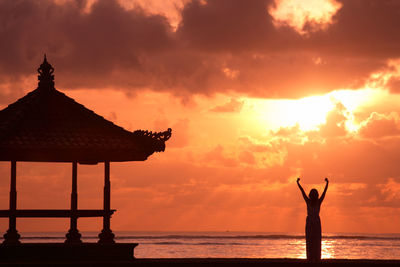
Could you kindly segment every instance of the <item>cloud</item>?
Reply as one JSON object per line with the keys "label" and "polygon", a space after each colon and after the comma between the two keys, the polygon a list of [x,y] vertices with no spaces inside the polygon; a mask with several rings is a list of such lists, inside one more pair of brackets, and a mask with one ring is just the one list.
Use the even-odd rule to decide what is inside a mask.
{"label": "cloud", "polygon": [[[331,178],[338,184],[344,183],[363,184],[362,188],[356,189],[361,192],[359,197],[364,201],[362,205],[370,206],[379,204],[365,202],[369,195],[381,196],[378,185],[392,177],[399,177],[397,162],[400,143],[398,120],[398,116],[395,111],[386,115],[372,112],[361,124],[361,128],[356,132],[349,132],[345,125],[351,118],[342,104],[338,103],[335,109],[328,113],[326,122],[318,127],[319,129],[306,132],[302,131],[298,126],[281,128],[275,132],[269,132],[265,140],[250,138],[241,138],[241,150],[246,151],[252,151],[253,155],[260,153],[265,156],[274,154],[281,157],[279,161],[269,161],[272,165],[292,170],[292,175],[301,175],[310,183],[317,183],[327,176]],[[351,193],[352,197],[357,197],[357,193]],[[388,202],[382,202],[382,205],[389,205]],[[263,150],[255,149],[263,146]],[[397,205],[392,201],[390,205]],[[266,160],[263,164],[267,166]],[[290,175],[285,177],[289,179]]]}
{"label": "cloud", "polygon": [[[0,104],[5,105],[36,86],[35,70],[41,62],[44,51],[55,68],[56,87],[60,89],[109,89],[122,91],[138,101],[122,103],[93,97],[93,101],[103,102],[104,106],[98,109],[115,118],[112,112],[118,106],[117,119],[123,123],[155,127],[158,131],[172,126],[174,133],[165,153],[154,155],[146,163],[112,164],[113,202],[119,210],[113,218],[115,229],[174,230],[212,229],[217,230],[226,227],[237,230],[302,231],[305,208],[295,184],[295,178],[300,175],[307,189],[314,187],[322,190],[324,176],[331,178],[331,185],[323,211],[327,216],[327,229],[379,231],[384,226],[398,227],[398,197],[400,144],[398,108],[394,105],[367,107],[358,114],[351,114],[339,102],[317,130],[305,132],[297,125],[270,132],[264,129],[261,134],[252,128],[254,122],[243,117],[245,106],[241,96],[272,98],[297,98],[345,87],[353,89],[369,85],[398,92],[398,65],[400,37],[397,33],[399,3],[395,1],[371,0],[337,0],[341,8],[330,14],[330,22],[315,28],[307,22],[301,27],[308,33],[303,35],[292,25],[276,26],[268,9],[275,4],[272,0],[239,1],[235,0],[183,1],[172,17],[154,8],[125,7],[112,0],[94,1],[89,10],[84,1],[0,1],[0,85]],[[36,174],[27,166],[18,169],[21,185],[18,196],[22,207],[33,207],[32,203],[52,208],[68,207],[70,170],[47,168],[48,172]],[[90,208],[101,207],[102,185],[102,169],[87,170],[79,166],[80,203]],[[187,105],[183,108],[163,95],[143,97],[148,90],[169,93],[189,103],[193,95],[203,95],[203,106]],[[210,96],[217,93],[236,96],[223,103],[216,103]],[[5,179],[0,186],[3,205],[7,205],[8,183]],[[346,127],[352,115],[361,127],[351,132]],[[132,119],[132,106],[136,112],[146,112],[136,120]],[[142,103],[164,106],[155,112]],[[0,172],[8,178],[9,167],[0,166]],[[87,90],[82,90],[80,94],[87,94],[86,99],[90,104],[90,95]],[[377,226],[359,225],[360,220]],[[45,227],[29,225],[25,228]]]}
{"label": "cloud", "polygon": [[318,132],[322,137],[334,137],[345,136],[347,133],[346,126],[345,128],[345,123],[347,119],[346,113],[348,113],[345,107],[341,103],[337,103],[335,108],[327,114],[326,119],[326,123],[320,126]]}
{"label": "cloud", "polygon": [[394,78],[390,80],[388,86],[389,88],[392,92],[396,93],[400,92],[400,78]]}
{"label": "cloud", "polygon": [[235,0],[231,1],[223,0],[210,0],[204,4],[200,1],[193,1],[187,4],[182,11],[182,20],[177,31],[177,35],[191,47],[202,50],[227,52],[234,51],[241,52],[251,50],[265,49],[265,46],[271,46],[270,41],[277,37],[277,32],[272,22],[272,18],[267,11],[267,8],[273,1],[258,0],[246,2]]}
{"label": "cloud", "polygon": [[396,47],[399,45],[400,39],[396,32],[394,25],[400,24],[400,19],[397,13],[400,7],[400,3],[393,1],[368,0],[364,1],[340,0],[339,2],[343,7],[338,11],[334,17],[335,23],[330,26],[326,31],[322,31],[317,33],[310,38],[310,42],[314,42],[315,47],[321,46],[323,50],[330,51],[335,54],[350,55],[357,57],[363,56],[369,58],[378,57],[382,59],[387,58],[395,58],[400,56],[399,51]]}
{"label": "cloud", "polygon": [[190,123],[189,119],[181,119],[171,126],[174,132],[174,138],[171,139],[171,142],[168,143],[168,147],[175,148],[182,148],[188,145],[190,141],[189,127]]}
{"label": "cloud", "polygon": [[244,104],[244,101],[240,101],[236,99],[232,98],[231,97],[230,101],[222,105],[216,106],[215,107],[211,109],[211,111],[216,112],[240,112]]}
{"label": "cloud", "polygon": [[239,163],[238,159],[233,156],[225,155],[224,151],[224,147],[220,145],[218,145],[206,154],[204,156],[204,161],[211,163],[217,164],[217,166],[234,167],[238,165]]}
{"label": "cloud", "polygon": [[396,201],[400,200],[400,182],[398,182],[394,179],[393,178],[389,178],[387,182],[384,184],[382,184],[380,185],[382,194],[384,195],[386,200],[389,201]]}
{"label": "cloud", "polygon": [[334,23],[332,16],[340,9],[341,5],[335,1],[328,0],[322,1],[301,1],[281,0],[277,0],[273,6],[268,10],[274,18],[274,21],[277,26],[283,25],[287,25],[296,29],[300,34],[307,34],[308,32],[326,29],[330,24]]}
{"label": "cloud", "polygon": [[398,136],[400,135],[400,131],[399,116],[397,113],[392,113],[388,115],[381,114],[373,112],[367,120],[363,124],[359,131],[360,136],[367,138],[374,139],[385,137]]}
{"label": "cloud", "polygon": [[[177,145],[163,153],[154,155],[146,162],[115,163],[111,165],[112,199],[113,207],[119,210],[112,219],[113,230],[207,230],[304,231],[304,220],[306,208],[295,184],[296,177],[301,176],[304,187],[308,192],[311,188],[323,189],[323,178],[327,176],[332,180],[321,214],[325,231],[350,231],[362,227],[366,232],[380,231],[383,224],[388,231],[396,228],[399,217],[395,211],[399,209],[398,194],[399,174],[398,165],[400,137],[380,138],[362,136],[360,132],[344,132],[343,123],[350,119],[342,105],[338,103],[323,125],[324,131],[303,132],[298,126],[282,128],[275,132],[269,132],[235,131],[241,125],[232,120],[232,114],[207,112],[200,114],[199,110],[205,110],[203,106],[184,108],[187,119],[182,119],[182,110],[178,108],[175,115],[167,106],[146,112],[149,118],[141,118],[150,124],[163,129],[172,121],[186,139],[184,146]],[[71,164],[42,164],[18,163],[18,199],[20,207],[33,208],[69,208]],[[93,166],[78,165],[79,206],[83,208],[97,208],[102,206],[103,164]],[[68,230],[67,220],[49,226],[45,223],[27,219],[17,224],[20,231],[58,230]],[[373,123],[380,120],[396,121],[397,115],[388,112],[367,116],[364,120],[365,127],[374,127]],[[101,230],[101,220],[91,221],[83,220],[79,222],[80,230]],[[6,178],[0,185],[3,206],[7,209],[9,182]],[[204,127],[199,131],[198,125],[209,125],[211,115],[218,117],[221,128]],[[0,173],[5,177],[9,177],[9,163],[0,164]],[[129,98],[129,106],[138,106],[145,97]],[[212,131],[221,132],[223,141],[213,139]],[[166,96],[152,97],[153,101],[159,102]],[[390,214],[390,220],[381,218],[385,213]],[[118,117],[121,121],[125,114],[118,112]],[[151,119],[154,113],[159,115],[155,121]],[[6,220],[1,227],[6,230]],[[395,106],[387,109],[398,111]],[[121,110],[127,104],[120,103]],[[169,120],[165,120],[164,113],[168,115]],[[242,218],[253,218],[250,222]],[[48,204],[49,197],[54,201]]]}
{"label": "cloud", "polygon": [[48,54],[49,60],[56,68],[56,87],[61,88],[113,88],[131,94],[145,88],[157,91],[165,91],[186,100],[195,94],[209,95],[234,91],[249,96],[276,98],[295,98],[342,88],[357,88],[364,85],[372,73],[387,68],[389,59],[394,59],[400,56],[397,48],[400,42],[394,25],[399,24],[397,13],[398,4],[392,1],[338,1],[341,8],[330,14],[333,22],[319,30],[310,32],[305,37],[288,25],[277,27],[267,9],[275,4],[273,0],[257,0],[245,3],[237,0],[178,1],[175,9],[173,4],[165,7],[164,13],[160,4],[148,9],[141,8],[141,2],[128,7],[115,0],[99,0],[92,3],[89,10],[84,2],[66,1],[55,3],[51,0],[31,1],[8,1],[0,0],[1,40],[0,49],[7,52],[0,55],[1,82],[11,78],[17,81],[34,74],[44,52]]}
{"label": "cloud", "polygon": [[[0,45],[0,49],[8,52],[1,54],[1,69],[3,74],[31,74],[45,52],[49,54],[49,60],[55,64],[56,70],[61,68],[66,75],[60,76],[57,80],[70,86],[74,85],[73,78],[79,80],[80,86],[99,86],[95,81],[96,76],[102,83],[101,75],[109,75],[118,69],[124,68],[141,71],[141,54],[156,53],[169,46],[172,41],[170,36],[171,28],[164,16],[146,14],[142,9],[125,10],[115,1],[97,1],[92,5],[90,13],[82,13],[83,7],[76,2],[68,1],[61,5],[56,4],[52,1],[41,0],[43,1],[1,1],[2,40],[8,40]],[[70,79],[67,83],[63,78]]]}

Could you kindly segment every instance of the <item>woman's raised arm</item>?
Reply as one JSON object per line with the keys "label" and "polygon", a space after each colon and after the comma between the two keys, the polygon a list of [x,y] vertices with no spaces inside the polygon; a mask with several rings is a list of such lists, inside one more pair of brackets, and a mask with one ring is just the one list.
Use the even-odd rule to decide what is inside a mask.
{"label": "woman's raised arm", "polygon": [[309,199],[305,192],[304,191],[304,190],[300,184],[300,178],[297,178],[297,184],[300,190],[305,201],[307,202]]}
{"label": "woman's raised arm", "polygon": [[328,188],[329,181],[328,178],[325,178],[326,183],[325,188],[319,200],[319,201],[321,204],[324,199]]}

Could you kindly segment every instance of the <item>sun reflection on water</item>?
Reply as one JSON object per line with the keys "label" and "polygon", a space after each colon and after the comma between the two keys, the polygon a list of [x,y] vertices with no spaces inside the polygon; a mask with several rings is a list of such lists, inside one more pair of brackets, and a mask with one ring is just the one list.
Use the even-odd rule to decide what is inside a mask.
{"label": "sun reflection on water", "polygon": [[287,253],[287,257],[290,258],[296,258],[305,259],[306,257],[306,244],[304,239],[300,239],[298,240],[294,240],[291,244],[291,246],[295,249],[290,253],[288,250]]}
{"label": "sun reflection on water", "polygon": [[[297,240],[294,240],[288,244],[286,245],[288,245],[284,251],[284,253],[283,257],[292,258],[305,259],[307,258],[306,251],[306,244],[305,239],[301,239]],[[322,240],[321,253],[321,258],[326,259],[335,258],[336,254],[336,249],[337,245],[335,240]]]}
{"label": "sun reflection on water", "polygon": [[322,241],[321,258],[326,259],[334,258],[335,256],[335,249],[336,245],[334,240],[324,240]]}

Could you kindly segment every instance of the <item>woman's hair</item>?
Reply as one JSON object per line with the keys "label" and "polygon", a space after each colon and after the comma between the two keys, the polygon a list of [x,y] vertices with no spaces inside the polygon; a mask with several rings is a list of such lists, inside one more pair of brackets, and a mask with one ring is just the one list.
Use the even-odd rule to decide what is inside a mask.
{"label": "woman's hair", "polygon": [[310,200],[314,201],[318,200],[319,194],[317,190],[318,189],[311,189],[309,195]]}

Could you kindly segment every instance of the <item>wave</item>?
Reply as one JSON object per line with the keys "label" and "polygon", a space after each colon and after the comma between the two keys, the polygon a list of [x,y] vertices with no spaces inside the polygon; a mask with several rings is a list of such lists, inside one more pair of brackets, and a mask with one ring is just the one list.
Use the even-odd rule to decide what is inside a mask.
{"label": "wave", "polygon": [[306,237],[299,235],[153,235],[155,236],[149,235],[148,236],[142,235],[138,235],[136,236],[120,236],[117,238],[122,239],[186,239],[184,240],[191,239],[303,239]]}
{"label": "wave", "polygon": [[337,236],[322,236],[323,239],[336,239],[334,240],[340,239],[344,239],[349,240],[347,239],[354,240],[395,240],[400,240],[400,236],[396,236],[392,237],[388,236],[347,236],[339,235]]}
{"label": "wave", "polygon": [[160,242],[146,243],[147,244],[163,245],[185,245],[188,243],[180,242],[172,242],[166,241],[168,242]]}
{"label": "wave", "polygon": [[199,242],[201,243],[197,243],[197,245],[249,245],[247,244],[235,242],[220,243],[214,242]]}
{"label": "wave", "polygon": [[[140,235],[136,236],[120,236],[115,238],[120,239],[150,239],[148,240],[155,239],[181,239],[185,240],[192,239],[238,239],[238,240],[242,239],[246,240],[257,239],[257,240],[262,239],[270,240],[283,239],[303,239],[306,237],[303,235],[169,235],[143,236]],[[338,239],[368,240],[400,240],[400,236],[390,237],[392,236],[372,236],[350,235],[331,235],[327,236],[324,236],[321,238],[330,240],[331,239],[337,240]]]}
{"label": "wave", "polygon": [[200,242],[196,243],[188,242],[190,243],[184,242],[175,242],[168,241],[164,242],[147,242],[144,244],[161,245],[218,245],[222,246],[231,245],[231,246],[238,245],[249,245],[247,244],[235,242],[223,242],[225,243],[217,242]]}
{"label": "wave", "polygon": [[[174,240],[182,240],[186,241],[203,239],[210,240],[220,240],[224,239],[233,240],[269,240],[290,239],[294,239],[298,240],[306,238],[304,235],[286,235],[282,234],[274,235],[276,234],[268,235],[187,235],[181,234],[183,235],[121,235],[114,237],[118,240],[159,240],[163,239]],[[354,235],[328,235],[321,238],[328,240],[387,240],[400,241],[400,236],[376,236]],[[41,236],[22,236],[21,239],[28,239],[26,240],[35,239],[49,240],[54,239],[63,239],[65,236]],[[222,243],[214,242],[204,242],[202,243],[196,242],[196,244],[235,244],[235,242],[226,242]],[[172,243],[178,244],[180,242],[174,241],[163,241],[161,242],[157,242],[157,244]],[[97,235],[93,236],[83,236],[84,239],[98,239]],[[237,244],[241,244],[239,241]]]}

